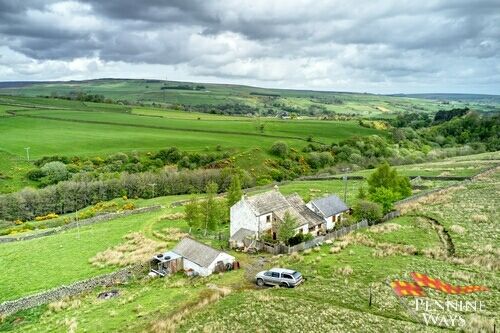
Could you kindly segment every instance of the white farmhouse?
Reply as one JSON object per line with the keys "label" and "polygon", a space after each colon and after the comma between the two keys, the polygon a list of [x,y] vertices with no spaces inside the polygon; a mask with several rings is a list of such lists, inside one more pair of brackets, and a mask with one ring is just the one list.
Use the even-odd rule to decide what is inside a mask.
{"label": "white farmhouse", "polygon": [[195,275],[206,276],[218,271],[224,271],[228,266],[232,268],[236,258],[225,252],[217,250],[205,244],[199,242],[189,237],[185,237],[180,241],[172,251],[183,258],[183,269],[188,272],[192,271]]}
{"label": "white farmhouse", "polygon": [[230,209],[230,240],[232,244],[238,247],[243,246],[243,240],[247,238],[252,238],[259,239],[263,234],[267,234],[276,240],[276,226],[283,220],[286,212],[296,219],[297,223],[295,233],[311,233],[315,235],[322,233],[334,228],[336,222],[340,221],[342,217],[342,213],[349,209],[337,196],[331,195],[327,197],[314,200],[306,204],[303,200],[297,193],[287,196],[282,195],[276,186],[273,190],[260,194],[249,197],[245,195],[235,204]]}

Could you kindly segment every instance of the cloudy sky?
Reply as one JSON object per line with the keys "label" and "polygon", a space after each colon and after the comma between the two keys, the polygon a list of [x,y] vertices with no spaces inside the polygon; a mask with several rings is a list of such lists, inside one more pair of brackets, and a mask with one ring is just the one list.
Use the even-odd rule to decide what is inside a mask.
{"label": "cloudy sky", "polygon": [[161,1],[149,0],[80,0],[76,1],[26,0],[0,0],[0,81],[25,80],[59,80],[107,77],[152,78],[187,81],[236,83],[281,88],[305,88],[323,90],[364,91],[379,93],[416,92],[462,92],[500,94],[500,0],[494,0],[357,0],[353,1],[293,0],[202,0],[198,1],[180,0]]}

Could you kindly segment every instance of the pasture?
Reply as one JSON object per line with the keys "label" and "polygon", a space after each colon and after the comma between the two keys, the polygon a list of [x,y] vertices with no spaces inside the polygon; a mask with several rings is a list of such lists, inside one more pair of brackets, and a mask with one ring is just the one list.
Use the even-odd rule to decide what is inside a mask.
{"label": "pasture", "polygon": [[[1,330],[39,332],[43,327],[55,331],[66,331],[71,324],[79,331],[105,332],[111,328],[122,332],[155,331],[173,327],[180,332],[212,331],[229,332],[236,330],[253,333],[257,324],[264,332],[273,328],[289,330],[301,327],[305,330],[327,329],[348,331],[369,329],[373,331],[421,331],[424,326],[407,312],[385,283],[389,276],[400,276],[412,271],[419,271],[455,284],[484,284],[492,290],[478,295],[459,296],[466,300],[480,299],[487,303],[487,309],[476,319],[475,314],[465,313],[466,317],[485,329],[498,317],[500,306],[498,302],[498,275],[492,266],[480,265],[479,256],[473,254],[480,246],[486,251],[496,251],[497,237],[493,229],[498,218],[494,203],[498,194],[498,172],[480,178],[452,192],[451,203],[446,200],[415,206],[411,213],[429,214],[436,217],[450,232],[457,253],[456,257],[436,256],[446,247],[430,223],[416,216],[404,216],[314,249],[288,256],[252,255],[236,254],[243,263],[243,270],[210,277],[191,280],[178,276],[163,280],[137,281],[118,287],[121,296],[107,301],[95,299],[101,289],[67,300],[25,311],[5,319],[0,326]],[[124,236],[133,232],[139,232],[154,241],[161,241],[158,235],[188,231],[184,219],[170,220],[164,218],[169,214],[181,212],[183,207],[170,208],[170,204],[187,196],[173,196],[138,201],[138,205],[162,204],[166,207],[160,211],[127,217],[81,228],[79,239],[76,229],[31,241],[0,245],[0,258],[10,260],[6,270],[2,270],[0,279],[7,283],[2,289],[1,299],[12,299],[26,294],[113,270],[118,266],[95,267],[88,261],[98,253],[126,242]],[[291,267],[302,272],[308,280],[296,289],[266,288],[257,290],[247,278],[259,270],[274,266]],[[304,196],[333,192],[339,194],[343,187],[343,181],[331,181],[290,182],[279,187],[284,193],[297,192]],[[224,297],[209,302],[206,294],[218,288],[226,290]],[[487,216],[483,222],[461,217],[459,210],[471,215],[480,213]],[[349,181],[348,194],[350,199],[361,181]],[[456,233],[451,227],[457,223],[468,233]],[[43,264],[50,260],[52,269],[48,272]],[[372,293],[372,306],[368,305],[370,289]],[[442,331],[435,327],[425,327],[429,331]],[[429,292],[435,298],[443,295]],[[489,257],[494,264],[499,260]],[[475,235],[481,235],[479,244]],[[205,242],[214,242],[206,237]],[[295,306],[300,302],[300,310]],[[108,320],[96,320],[104,317]]]}
{"label": "pasture", "polygon": [[[172,146],[182,149],[194,151],[213,150],[219,143],[223,148],[240,150],[255,147],[268,149],[275,140],[283,140],[299,148],[306,144],[306,140],[310,135],[315,140],[329,144],[343,139],[355,132],[360,135],[382,134],[381,131],[362,127],[354,122],[299,120],[279,120],[265,119],[257,120],[249,118],[221,116],[174,111],[164,111],[136,108],[130,113],[126,110],[102,109],[100,105],[81,106],[80,102],[75,102],[75,108],[67,109],[40,109],[33,103],[34,109],[18,111],[15,116],[5,117],[0,123],[0,130],[4,136],[0,148],[12,154],[23,156],[24,147],[31,147],[32,158],[38,158],[49,154],[70,155],[93,155],[106,154],[119,151],[142,151],[155,150]],[[264,129],[260,130],[260,124],[264,124]],[[163,113],[161,117],[156,116],[159,112]],[[145,117],[149,112],[155,113]]]}

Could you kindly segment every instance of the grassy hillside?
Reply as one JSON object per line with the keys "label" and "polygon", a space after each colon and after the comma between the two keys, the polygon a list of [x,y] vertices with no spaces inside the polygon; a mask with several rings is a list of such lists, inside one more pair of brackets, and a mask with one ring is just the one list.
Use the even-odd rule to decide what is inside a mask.
{"label": "grassy hillside", "polygon": [[32,167],[26,160],[25,148],[30,146],[30,158],[34,160],[48,155],[103,157],[118,152],[154,152],[169,147],[176,147],[185,151],[199,152],[228,151],[233,155],[255,149],[260,149],[259,159],[252,161],[248,168],[261,166],[264,159],[270,157],[268,151],[274,142],[278,140],[286,142],[292,147],[300,151],[310,140],[330,145],[354,134],[361,135],[386,135],[382,130],[363,127],[354,121],[326,121],[307,119],[288,119],[236,117],[174,110],[142,107],[131,107],[119,105],[29,97],[0,96],[0,130],[2,137],[0,144],[0,154],[4,157],[0,163],[0,193],[11,192],[31,184],[24,176]]}
{"label": "grassy hillside", "polygon": [[[13,94],[27,96],[47,96],[54,95],[65,96],[78,93],[101,94],[110,99],[149,104],[153,103],[172,104],[180,104],[190,106],[205,105],[242,104],[258,108],[264,111],[270,109],[277,111],[289,110],[293,109],[307,111],[314,108],[324,108],[327,112],[363,114],[365,116],[385,117],[394,112],[407,111],[421,111],[434,112],[442,108],[450,108],[456,106],[463,106],[470,101],[460,102],[452,101],[445,105],[440,101],[408,97],[401,97],[356,93],[307,91],[295,90],[268,89],[246,86],[235,85],[195,83],[154,80],[99,79],[99,80],[28,84],[24,86],[0,89],[0,93]],[[473,106],[482,108],[482,103],[477,103]]]}

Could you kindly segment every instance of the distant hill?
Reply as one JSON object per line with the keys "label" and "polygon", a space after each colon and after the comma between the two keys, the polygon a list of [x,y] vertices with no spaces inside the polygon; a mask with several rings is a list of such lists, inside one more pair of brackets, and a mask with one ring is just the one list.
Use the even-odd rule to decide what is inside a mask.
{"label": "distant hill", "polygon": [[365,117],[382,118],[394,117],[398,112],[428,112],[433,113],[454,108],[468,107],[481,112],[500,111],[500,96],[467,94],[409,94],[383,95],[366,93],[265,88],[241,85],[157,80],[158,79],[130,79],[102,78],[100,79],[73,81],[38,81],[0,82],[0,94],[33,97],[58,97],[90,101],[103,100],[125,104],[134,104],[172,107],[178,110],[195,111],[209,113],[240,115],[283,116],[298,116],[331,117],[335,115],[354,116],[361,115]]}
{"label": "distant hill", "polygon": [[438,100],[456,101],[469,102],[484,102],[488,103],[492,102],[496,103],[500,103],[500,95],[475,94],[453,93],[423,93],[419,94],[393,94],[388,96],[403,97],[416,98]]}

